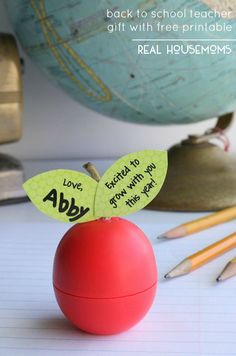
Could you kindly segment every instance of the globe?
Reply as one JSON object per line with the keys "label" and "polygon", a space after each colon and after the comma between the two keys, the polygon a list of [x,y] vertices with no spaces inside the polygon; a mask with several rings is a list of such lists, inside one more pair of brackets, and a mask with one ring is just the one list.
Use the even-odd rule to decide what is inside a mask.
{"label": "globe", "polygon": [[[6,5],[16,33],[27,54],[41,67],[48,76],[74,98],[87,107],[111,117],[127,121],[148,124],[178,124],[191,123],[225,114],[236,109],[236,62],[235,58],[236,42],[236,0],[131,0],[127,2],[122,0],[7,0]],[[174,18],[162,17],[159,21],[162,25],[175,23],[181,29],[185,24],[206,26],[206,31],[190,31],[184,34],[179,31],[134,32],[129,25],[142,25],[144,19],[136,16],[132,18],[116,18],[107,16],[107,8],[113,11],[126,11],[128,6],[129,11],[145,11],[150,15],[155,9],[166,11],[198,11],[202,13],[213,10],[220,11],[231,11],[230,17],[186,18],[178,17]],[[182,53],[172,55],[165,53],[158,55],[154,53],[143,55],[137,53],[140,35],[149,45],[158,39],[161,51],[167,43],[176,45],[181,44],[185,49],[189,45],[212,45],[231,48],[232,54],[221,52],[214,54],[205,53],[193,55]],[[210,31],[210,24],[224,26],[231,25],[231,31]],[[126,24],[126,30],[122,32],[122,24]],[[153,19],[153,24],[158,21]]]}

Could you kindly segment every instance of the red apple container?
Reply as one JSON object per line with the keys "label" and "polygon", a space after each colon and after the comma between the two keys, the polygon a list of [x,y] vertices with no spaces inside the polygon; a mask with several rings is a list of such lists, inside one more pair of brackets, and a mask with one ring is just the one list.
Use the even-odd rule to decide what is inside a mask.
{"label": "red apple container", "polygon": [[54,289],[57,301],[64,315],[76,326],[82,330],[91,333],[105,335],[123,332],[133,326],[143,318],[153,303],[157,286],[157,271],[155,259],[151,245],[144,233],[134,224],[124,219],[115,217],[108,219],[101,219],[74,225],[64,236],[58,246],[54,260],[53,277]]}

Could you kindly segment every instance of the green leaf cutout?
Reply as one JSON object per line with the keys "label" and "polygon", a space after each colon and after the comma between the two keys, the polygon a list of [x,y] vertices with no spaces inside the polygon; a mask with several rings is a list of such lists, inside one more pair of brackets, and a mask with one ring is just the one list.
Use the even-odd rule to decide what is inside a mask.
{"label": "green leaf cutout", "polygon": [[23,185],[23,187],[29,197],[35,206],[42,212],[53,218],[66,222],[84,222],[96,219],[94,215],[94,205],[96,190],[98,185],[96,181],[85,174],[76,171],[59,169],[46,172],[38,175],[26,181]]}
{"label": "green leaf cutout", "polygon": [[142,209],[151,202],[160,190],[165,179],[168,164],[167,161],[167,152],[154,150],[145,150],[138,152],[129,154],[120,159],[105,172],[98,184],[95,200],[95,215],[98,217],[104,217],[121,216],[129,214]]}

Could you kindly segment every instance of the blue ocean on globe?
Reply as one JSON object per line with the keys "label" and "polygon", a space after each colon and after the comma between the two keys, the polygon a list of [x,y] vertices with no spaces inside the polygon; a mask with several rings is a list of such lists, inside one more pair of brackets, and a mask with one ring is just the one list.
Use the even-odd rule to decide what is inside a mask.
{"label": "blue ocean on globe", "polygon": [[[236,107],[236,5],[235,0],[126,0],[6,0],[6,6],[17,36],[27,53],[44,71],[49,77],[80,103],[102,114],[125,121],[148,124],[180,124],[197,122],[233,111]],[[127,8],[135,14],[138,10],[147,12],[149,17],[152,11],[194,11],[205,12],[215,10],[233,12],[228,18],[219,17],[211,18],[172,18],[150,19],[154,27],[158,21],[163,25],[176,23],[181,29],[185,24],[202,25],[232,25],[231,32],[191,31],[184,34],[180,31],[138,32],[131,31],[130,25],[140,25],[145,21],[138,17],[118,19],[107,17],[107,9],[114,11],[125,11]],[[185,49],[190,45],[212,45],[231,48],[230,55],[223,52],[215,54],[165,54],[166,45],[182,45]],[[148,40],[146,44],[158,44],[162,54],[138,54],[137,49],[140,38]],[[107,25],[118,25],[119,21],[126,25],[126,30],[109,33]]]}

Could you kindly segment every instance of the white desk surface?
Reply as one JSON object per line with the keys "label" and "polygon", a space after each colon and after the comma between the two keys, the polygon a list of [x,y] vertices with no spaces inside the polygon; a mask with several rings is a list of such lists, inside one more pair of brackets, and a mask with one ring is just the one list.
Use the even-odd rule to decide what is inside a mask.
{"label": "white desk surface", "polygon": [[[136,326],[127,332],[113,336],[96,336],[83,333],[76,329],[64,318],[55,301],[51,281],[52,263],[56,247],[69,225],[55,221],[42,214],[30,203],[0,206],[0,356],[17,355],[61,355],[65,356],[76,355],[170,355],[236,355],[236,278],[218,285],[214,281],[216,276],[227,262],[236,255],[236,251],[231,251],[201,268],[186,276],[170,281],[163,281],[163,275],[185,257],[213,242],[235,231],[235,222],[231,222],[185,238],[173,241],[157,241],[156,236],[169,229],[184,222],[205,215],[200,213],[173,213],[149,211],[145,210],[129,216],[128,218],[142,228],[151,241],[156,256],[159,272],[159,288],[154,304],[146,317]],[[83,161],[44,161],[24,162],[27,178],[43,171],[56,168],[81,169]],[[111,161],[94,161],[101,173],[110,165]]]}

